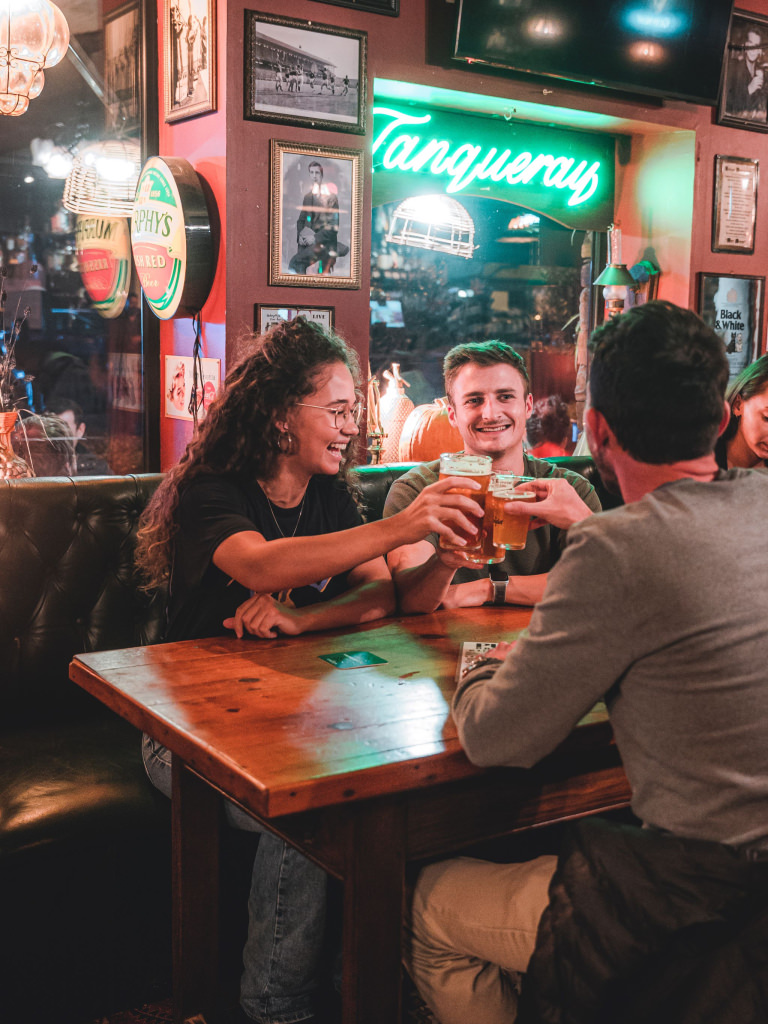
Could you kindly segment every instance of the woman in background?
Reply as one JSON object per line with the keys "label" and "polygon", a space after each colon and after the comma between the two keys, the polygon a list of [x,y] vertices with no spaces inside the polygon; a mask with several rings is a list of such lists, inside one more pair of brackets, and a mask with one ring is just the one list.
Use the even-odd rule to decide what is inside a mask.
{"label": "woman in background", "polygon": [[[179,464],[170,470],[143,515],[136,557],[150,585],[168,584],[167,640],[194,639],[233,631],[266,638],[359,623],[385,616],[395,609],[393,585],[382,554],[399,545],[419,541],[435,530],[456,542],[452,526],[469,527],[461,511],[480,512],[472,500],[446,491],[461,482],[452,477],[425,489],[416,501],[396,517],[363,525],[349,482],[360,427],[359,371],[355,354],[339,337],[300,317],[255,340],[255,350],[233,371]],[[241,992],[241,1018],[269,1024],[319,1020],[316,999],[325,921],[327,879],[323,871],[270,833],[261,832],[253,870]],[[142,752],[149,777],[157,787],[170,796],[170,751],[145,735]],[[227,804],[227,819],[237,827],[260,832],[260,825],[239,809]]]}
{"label": "woman in background", "polygon": [[535,402],[527,424],[528,449],[531,455],[537,458],[564,456],[568,454],[564,446],[567,442],[571,424],[570,415],[566,404],[559,395],[551,395]]}
{"label": "woman in background", "polygon": [[717,442],[715,452],[718,463],[722,468],[768,468],[768,355],[764,355],[743,370],[729,385],[726,391],[726,398],[732,410],[727,428]]}

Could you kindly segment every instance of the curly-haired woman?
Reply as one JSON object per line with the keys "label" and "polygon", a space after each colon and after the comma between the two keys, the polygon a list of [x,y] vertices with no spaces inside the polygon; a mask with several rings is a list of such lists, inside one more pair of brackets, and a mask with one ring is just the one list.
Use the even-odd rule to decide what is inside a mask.
{"label": "curly-haired woman", "polygon": [[729,385],[726,391],[726,399],[731,409],[731,417],[723,434],[718,440],[715,451],[719,465],[723,468],[768,468],[768,355],[764,355],[745,368]]}
{"label": "curly-haired woman", "polygon": [[[386,520],[363,524],[347,480],[359,433],[358,365],[353,351],[338,337],[299,317],[258,338],[253,353],[233,371],[179,464],[169,472],[145,512],[139,536],[138,559],[151,584],[169,583],[167,640],[191,639],[234,631],[269,638],[369,621],[390,614],[396,601],[383,554],[399,545],[419,541],[435,530],[454,542],[461,540],[451,526],[474,531],[462,512],[479,514],[479,507],[467,497],[446,492],[460,481],[450,478],[426,488],[406,510]],[[241,987],[241,1008],[247,1019],[270,1024],[315,1020],[318,970],[324,928],[327,879],[323,872],[270,833],[260,834],[249,901],[249,928]],[[151,781],[168,795],[170,791],[170,754],[165,748],[145,736],[144,758]],[[253,820],[230,804],[226,815],[237,827],[261,831]]]}

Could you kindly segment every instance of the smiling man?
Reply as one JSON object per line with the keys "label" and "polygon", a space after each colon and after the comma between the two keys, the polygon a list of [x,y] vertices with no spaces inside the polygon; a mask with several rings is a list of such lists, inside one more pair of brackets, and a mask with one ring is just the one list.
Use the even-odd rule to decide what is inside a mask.
{"label": "smiling man", "polygon": [[[440,607],[476,606],[488,603],[534,605],[543,595],[547,574],[559,557],[566,527],[601,509],[595,490],[582,476],[526,455],[523,448],[527,421],[533,407],[525,361],[514,349],[499,340],[458,345],[448,352],[444,361],[445,388],[449,401],[449,418],[460,432],[466,453],[491,456],[494,472],[509,472],[537,478],[542,483],[535,485],[538,499],[557,499],[556,526],[548,522],[529,532],[525,549],[508,552],[503,562],[493,566],[470,566],[462,554],[438,549],[436,533],[419,542],[397,548],[387,557],[404,612],[430,612]],[[425,487],[439,479],[439,461],[417,465],[393,484],[385,504],[384,517],[393,515],[408,506]],[[571,484],[564,495],[560,478]]]}

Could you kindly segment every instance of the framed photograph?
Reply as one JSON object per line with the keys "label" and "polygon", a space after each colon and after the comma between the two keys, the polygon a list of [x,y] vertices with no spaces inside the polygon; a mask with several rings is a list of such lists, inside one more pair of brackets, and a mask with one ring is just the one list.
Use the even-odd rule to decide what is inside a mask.
{"label": "framed photograph", "polygon": [[[193,416],[190,410],[190,401],[192,397],[194,361],[192,356],[165,355],[165,417],[193,421]],[[221,363],[219,359],[209,358],[202,358],[202,394],[197,396],[198,416],[202,418],[221,389]]]}
{"label": "framed photograph", "polygon": [[245,10],[245,62],[244,117],[249,120],[263,120],[315,128],[364,133],[366,108],[366,33],[343,28],[278,17]]}
{"label": "framed photograph", "polygon": [[768,19],[747,11],[733,10],[724,64],[717,120],[721,124],[760,131],[768,131]]}
{"label": "framed photograph", "polygon": [[720,335],[725,342],[731,377],[735,376],[764,351],[763,332],[763,308],[765,284],[765,277],[723,275],[701,273],[699,277],[698,312],[702,319]]}
{"label": "framed photograph", "polygon": [[361,286],[362,182],[362,152],[328,147],[306,146],[271,140],[271,212],[269,285],[355,289]]}
{"label": "framed photograph", "polygon": [[758,160],[717,155],[715,161],[714,203],[711,247],[713,252],[737,252],[749,254],[754,252],[758,177]]}
{"label": "framed photograph", "polygon": [[335,312],[333,307],[304,306],[300,307],[279,307],[270,305],[254,304],[254,329],[257,334],[263,334],[276,324],[284,321],[289,322],[301,315],[309,321],[317,323],[328,331],[334,328]]}
{"label": "framed photograph", "polygon": [[318,2],[326,3],[372,13],[377,13],[397,17],[399,14],[399,0],[318,0]]}
{"label": "framed photograph", "polygon": [[216,0],[164,0],[164,76],[165,122],[173,122],[216,110],[217,62],[216,37]]}
{"label": "framed photograph", "polygon": [[138,132],[140,128],[141,69],[139,63],[141,48],[141,18],[138,0],[133,1],[117,8],[104,18],[104,75],[107,128],[128,133]]}

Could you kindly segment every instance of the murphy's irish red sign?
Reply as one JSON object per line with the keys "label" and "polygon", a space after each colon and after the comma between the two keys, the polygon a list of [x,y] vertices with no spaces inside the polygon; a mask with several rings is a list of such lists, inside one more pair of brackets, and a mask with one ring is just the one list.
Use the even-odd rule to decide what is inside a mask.
{"label": "murphy's irish red sign", "polygon": [[139,179],[131,222],[131,244],[135,266],[149,306],[160,319],[169,319],[175,316],[191,316],[200,310],[209,292],[214,270],[210,224],[205,199],[198,176],[187,160],[155,157],[146,162]]}

